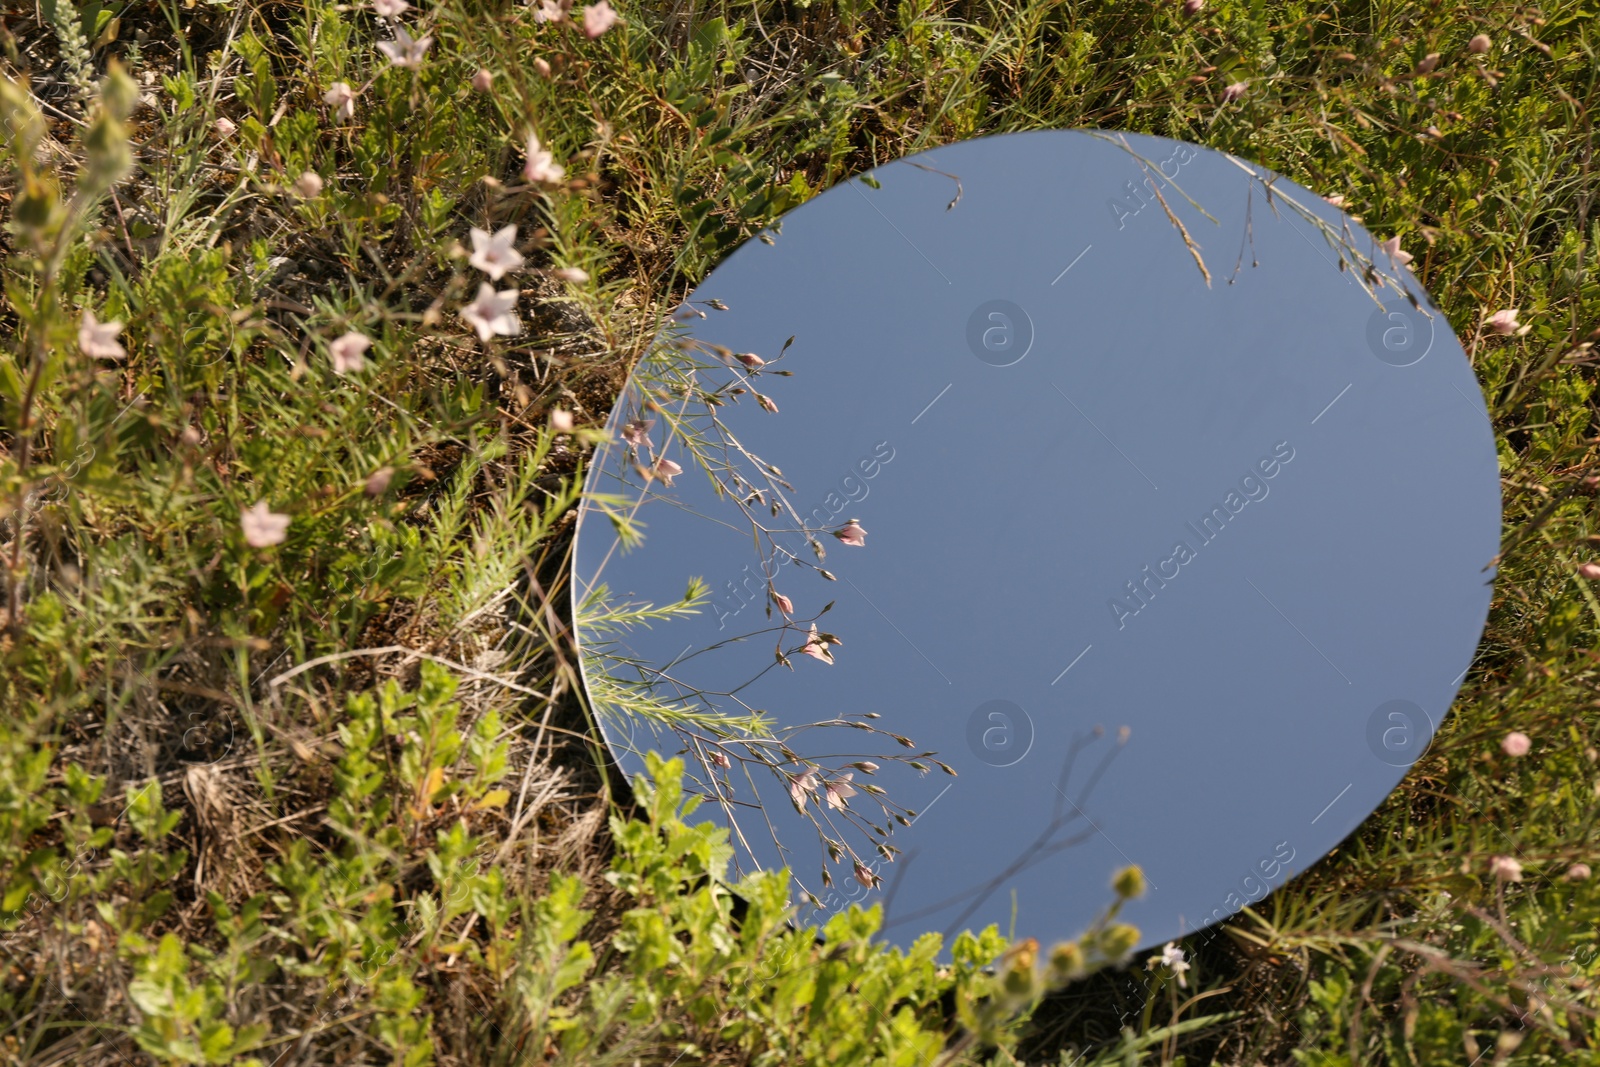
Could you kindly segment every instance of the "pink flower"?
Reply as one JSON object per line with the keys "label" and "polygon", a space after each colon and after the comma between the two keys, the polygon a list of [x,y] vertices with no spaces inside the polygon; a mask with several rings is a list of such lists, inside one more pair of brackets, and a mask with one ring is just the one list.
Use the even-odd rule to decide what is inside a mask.
{"label": "pink flower", "polygon": [[515,313],[515,306],[520,292],[516,288],[497,292],[487,283],[481,283],[475,301],[461,309],[460,314],[477,332],[482,342],[486,342],[496,334],[510,336],[521,333],[521,325]]}
{"label": "pink flower", "polygon": [[1182,9],[1184,14],[1188,16],[1192,16],[1198,13],[1204,6],[1204,0],[1185,0]]}
{"label": "pink flower", "polygon": [[350,330],[329,344],[329,348],[334,372],[340,375],[363,370],[365,366],[364,354],[372,342],[366,335]]}
{"label": "pink flower", "polygon": [[411,6],[404,0],[373,0],[372,7],[376,15],[387,18],[396,18]]}
{"label": "pink flower", "polygon": [[489,275],[492,280],[498,281],[509,271],[517,269],[523,263],[523,257],[515,248],[517,227],[512,225],[500,229],[491,236],[487,231],[474,227],[470,228],[470,237],[474,249],[469,259],[471,265]]}
{"label": "pink flower", "polygon": [[554,163],[552,153],[542,148],[536,134],[529,133],[526,145],[526,159],[523,174],[527,181],[537,183],[551,183],[558,182],[564,177],[565,168]]}
{"label": "pink flower", "polygon": [[575,284],[583,284],[589,281],[590,275],[580,268],[572,267],[564,267],[551,271],[551,275],[560,280]]}
{"label": "pink flower", "polygon": [[867,532],[859,524],[857,520],[851,519],[845,525],[832,534],[844,544],[860,547],[864,547],[864,539]]}
{"label": "pink flower", "polygon": [[349,84],[340,81],[333,84],[323,98],[324,102],[335,109],[336,117],[342,121],[346,121],[353,117],[353,104],[355,93]]}
{"label": "pink flower", "polygon": [[793,603],[787,596],[773,591],[771,594],[772,598],[782,613],[786,616],[793,614]]}
{"label": "pink flower", "polygon": [[1248,81],[1239,81],[1230,84],[1224,88],[1221,98],[1221,103],[1226,104],[1230,103],[1240,98],[1245,92],[1248,86]]}
{"label": "pink flower", "polygon": [[479,69],[471,78],[470,83],[473,89],[481,93],[487,93],[491,87],[493,76],[492,72],[486,69]]}
{"label": "pink flower", "polygon": [[405,26],[394,26],[395,40],[379,42],[378,47],[389,59],[393,66],[417,71],[422,65],[424,56],[432,42],[432,38],[428,36],[413,40]]}
{"label": "pink flower", "polygon": [[552,70],[550,64],[546,60],[541,57],[536,57],[533,61],[533,66],[536,71],[542,78],[549,79],[552,75]]}
{"label": "pink flower", "polygon": [[1437,67],[1441,57],[1439,53],[1429,53],[1417,64],[1414,73],[1420,75],[1431,73]]}
{"label": "pink flower", "polygon": [[820,634],[816,626],[812,624],[810,628],[807,642],[801,649],[802,653],[829,664],[833,664],[834,660],[830,650],[830,645],[837,643]]}
{"label": "pink flower", "polygon": [[583,34],[590,39],[597,38],[609,30],[618,20],[618,15],[611,7],[608,0],[600,0],[599,3],[586,6],[583,11]]}
{"label": "pink flower", "polygon": [[845,810],[848,798],[857,794],[857,790],[849,783],[854,775],[847,773],[840,778],[827,780],[824,784],[826,799],[829,806],[839,810]]}
{"label": "pink flower", "polygon": [[804,813],[809,793],[814,791],[816,782],[815,775],[808,770],[805,774],[797,776],[790,776],[788,790],[792,801],[800,812]]}
{"label": "pink flower", "polygon": [[1513,732],[1506,735],[1501,744],[1502,750],[1508,755],[1514,757],[1521,757],[1527,755],[1531,748],[1531,739],[1523,732]]}
{"label": "pink flower", "polygon": [[724,752],[714,747],[708,754],[709,761],[716,766],[723,769],[727,769],[731,767],[731,760]]}
{"label": "pink flower", "polygon": [[683,468],[675,462],[663,457],[657,460],[652,469],[655,476],[668,486],[673,485],[673,478],[683,473]]}
{"label": "pink flower", "polygon": [[859,883],[868,888],[874,888],[879,884],[880,880],[878,876],[858,860],[854,864],[854,876]]}
{"label": "pink flower", "polygon": [[1324,197],[1325,201],[1334,206],[1339,207],[1343,207],[1345,203],[1345,197],[1341,194],[1336,194],[1330,196]]}
{"label": "pink flower", "polygon": [[752,370],[757,370],[765,365],[766,361],[754,353],[738,353],[733,357]]}
{"label": "pink flower", "polygon": [[1580,576],[1586,579],[1600,579],[1600,563],[1591,562],[1587,562],[1579,565],[1577,571]]}
{"label": "pink flower", "polygon": [[1498,311],[1486,319],[1486,325],[1496,334],[1505,335],[1515,333],[1520,325],[1517,316],[1517,309],[1512,308]]}
{"label": "pink flower", "polygon": [[1468,46],[1469,51],[1475,54],[1483,54],[1488,52],[1492,45],[1492,39],[1486,34],[1481,33],[1476,35],[1469,41]]}
{"label": "pink flower", "polygon": [[871,761],[859,761],[849,765],[861,770],[868,775],[874,774],[880,769],[879,765]]}
{"label": "pink flower", "polygon": [[1569,881],[1583,881],[1588,879],[1592,876],[1592,871],[1589,865],[1582,863],[1575,863],[1569,868],[1564,877]]}
{"label": "pink flower", "polygon": [[558,0],[541,0],[534,12],[534,19],[536,23],[543,23],[548,22],[553,23],[562,21],[566,15],[566,10]]}
{"label": "pink flower", "polygon": [[289,516],[272,512],[267,502],[263,499],[248,509],[242,509],[240,523],[245,541],[250,547],[263,548],[281,544],[286,538],[286,533],[290,520]]}
{"label": "pink flower", "polygon": [[221,117],[216,120],[213,127],[220,138],[227,138],[233,135],[237,130],[237,125],[225,117]]}
{"label": "pink flower", "polygon": [[364,485],[364,492],[369,496],[374,497],[379,496],[386,492],[392,480],[394,472],[392,467],[385,466],[380,468],[368,477]]}
{"label": "pink flower", "polygon": [[570,433],[574,425],[572,413],[558,407],[550,410],[549,418],[552,428],[558,432],[565,433]]}
{"label": "pink flower", "polygon": [[650,448],[649,433],[654,424],[654,420],[636,419],[624,424],[621,430],[621,435],[626,442],[636,448]]}
{"label": "pink flower", "polygon": [[89,357],[115,360],[125,358],[127,354],[125,349],[116,339],[124,324],[118,321],[99,323],[92,311],[85,310],[82,315],[78,335],[79,348]]}
{"label": "pink flower", "polygon": [[303,198],[311,199],[320,195],[324,188],[324,181],[316,172],[308,170],[302,173],[294,184],[295,191]]}
{"label": "pink flower", "polygon": [[1399,265],[1404,266],[1412,262],[1414,257],[1400,248],[1400,237],[1396,235],[1383,242],[1380,247]]}
{"label": "pink flower", "polygon": [[778,413],[779,409],[775,402],[769,397],[763,394],[755,393],[759,406],[770,413]]}
{"label": "pink flower", "polygon": [[1513,858],[1505,856],[1493,856],[1490,861],[1489,869],[1491,874],[1499,880],[1517,882],[1522,881],[1522,865]]}

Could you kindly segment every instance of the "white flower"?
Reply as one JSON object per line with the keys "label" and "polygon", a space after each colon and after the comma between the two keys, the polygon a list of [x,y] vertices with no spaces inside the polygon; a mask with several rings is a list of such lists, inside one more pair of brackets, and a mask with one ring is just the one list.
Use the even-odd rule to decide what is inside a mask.
{"label": "white flower", "polygon": [[84,354],[92,358],[121,359],[127,355],[126,350],[116,339],[123,327],[123,323],[116,321],[99,323],[92,311],[84,310],[78,333],[78,343]]}
{"label": "white flower", "polygon": [[1170,941],[1164,947],[1160,955],[1150,957],[1147,961],[1147,969],[1152,969],[1159,965],[1165,967],[1177,978],[1180,988],[1186,988],[1185,972],[1190,968],[1190,964],[1186,962],[1183,950]]}
{"label": "white flower", "polygon": [[324,188],[324,181],[316,172],[307,170],[294,182],[294,188],[299,195],[308,199],[314,198],[320,195]]}
{"label": "white flower", "polygon": [[470,235],[474,249],[469,260],[472,266],[485,272],[492,279],[497,281],[509,271],[517,269],[523,261],[523,257],[514,247],[517,230],[515,224],[498,230],[492,235],[486,231],[475,227],[471,228]]}
{"label": "white flower", "polygon": [[489,283],[481,283],[476,299],[470,304],[462,308],[460,314],[477,332],[481,341],[486,342],[495,334],[510,336],[521,332],[521,325],[515,313],[519,290],[513,289],[496,292]]}
{"label": "white flower", "polygon": [[582,284],[587,282],[590,277],[588,273],[580,268],[573,267],[557,268],[551,272],[552,276],[560,280],[575,284]]}
{"label": "white flower", "polygon": [[542,148],[536,134],[529,133],[526,145],[526,160],[523,175],[530,182],[540,182],[553,183],[561,180],[565,172],[565,168],[554,163],[552,153]]}
{"label": "white flower", "polygon": [[586,37],[592,39],[597,38],[609,30],[618,20],[618,15],[611,7],[608,0],[599,0],[599,2],[585,7],[583,13],[583,32]]}
{"label": "white flower", "polygon": [[214,128],[220,138],[227,138],[233,135],[237,130],[237,125],[226,117],[221,117],[216,120],[214,124]]}
{"label": "white flower", "polygon": [[1521,882],[1523,872],[1522,865],[1516,859],[1506,856],[1493,856],[1490,862],[1490,873],[1498,879],[1506,881]]}
{"label": "white flower", "polygon": [[534,12],[534,19],[536,23],[551,22],[561,22],[565,17],[565,11],[558,0],[541,0]]}
{"label": "white flower", "polygon": [[1518,310],[1514,308],[1497,311],[1486,319],[1486,324],[1496,334],[1505,335],[1517,332],[1520,325],[1518,318]]}
{"label": "white flower", "polygon": [[420,69],[425,54],[432,42],[432,37],[426,36],[414,40],[403,26],[394,27],[396,40],[379,42],[378,48],[390,59],[391,65],[414,70]]}
{"label": "white flower", "polygon": [[857,790],[849,783],[854,774],[846,773],[841,778],[828,780],[824,784],[827,803],[832,807],[838,810],[844,810],[847,806],[847,799],[857,794]]}
{"label": "white flower", "polygon": [[359,332],[349,331],[330,343],[330,354],[335,373],[342,375],[348,372],[358,372],[364,369],[365,365],[364,353],[372,343],[369,338]]}
{"label": "white flower", "polygon": [[409,8],[410,4],[404,0],[373,0],[372,7],[375,13],[381,17],[392,18],[397,17]]}
{"label": "white flower", "polygon": [[1400,237],[1396,235],[1381,243],[1381,248],[1386,252],[1401,266],[1409,264],[1414,257],[1400,248]]}
{"label": "white flower", "polygon": [[355,95],[354,91],[349,84],[341,81],[334,83],[323,97],[324,102],[335,109],[336,117],[342,121],[346,121],[353,117],[353,103]]}
{"label": "white flower", "polygon": [[799,776],[790,776],[789,791],[792,801],[800,812],[804,812],[808,796],[815,788],[816,781],[815,776],[812,772],[808,771],[804,774]]}
{"label": "white flower", "polygon": [[286,538],[286,533],[290,520],[289,516],[272,512],[267,502],[263,499],[248,509],[241,509],[240,524],[246,543],[252,547],[264,548],[282,543]]}

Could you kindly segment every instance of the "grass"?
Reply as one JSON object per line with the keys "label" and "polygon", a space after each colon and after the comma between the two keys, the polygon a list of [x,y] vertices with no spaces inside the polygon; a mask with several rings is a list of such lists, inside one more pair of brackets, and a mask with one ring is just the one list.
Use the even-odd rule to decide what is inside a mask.
{"label": "grass", "polygon": [[[1595,1062],[1600,891],[1570,873],[1596,856],[1599,598],[1578,570],[1595,549],[1596,174],[1597,10],[1592,4],[1234,2],[1125,4],[828,0],[620,7],[624,21],[595,39],[506,1],[420,3],[397,20],[433,41],[418,70],[390,66],[375,46],[391,33],[369,9],[329,1],[42,0],[1,23],[0,555],[6,561],[0,662],[0,1058],[9,1063],[1042,1063],[1567,1064]],[[1114,923],[1046,962],[988,932],[959,940],[953,967],[871,945],[872,912],[836,917],[825,949],[786,925],[782,882],[757,877],[734,899],[719,879],[727,846],[683,808],[670,769],[637,796],[607,776],[577,684],[564,565],[586,451],[661,317],[730,249],[823,187],[912,150],[983,133],[1050,126],[1140,130],[1234,151],[1331,196],[1379,235],[1397,234],[1466,347],[1490,403],[1502,466],[1506,534],[1488,632],[1451,718],[1399,790],[1332,856],[1224,927],[1192,937],[1186,987],[1126,956]],[[522,332],[481,341],[458,315],[480,277],[463,258],[469,227],[519,226]],[[83,311],[120,324],[125,358],[92,358],[77,343]],[[247,544],[240,514],[260,502],[290,521],[280,544]],[[372,338],[363,371],[335,374],[329,345],[351,330]],[[566,170],[560,182],[523,180],[530,131]],[[1497,335],[1485,320],[1516,307],[1527,333]],[[356,92],[348,118],[325,98],[336,81]],[[1511,729],[1533,738],[1530,757],[1500,751]],[[1520,882],[1490,876],[1502,855],[1522,863]]]}

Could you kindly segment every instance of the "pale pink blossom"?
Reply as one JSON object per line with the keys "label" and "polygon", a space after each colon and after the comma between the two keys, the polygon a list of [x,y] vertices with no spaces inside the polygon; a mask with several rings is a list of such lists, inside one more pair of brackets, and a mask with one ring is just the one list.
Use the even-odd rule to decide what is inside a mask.
{"label": "pale pink blossom", "polygon": [[372,7],[376,15],[387,18],[394,18],[399,16],[411,6],[406,0],[372,0]]}
{"label": "pale pink blossom", "polygon": [[656,461],[652,469],[654,475],[666,485],[671,486],[675,477],[683,473],[683,468],[675,462],[663,457]]}
{"label": "pale pink blossom", "polygon": [[1565,879],[1569,881],[1585,881],[1591,877],[1592,871],[1589,865],[1582,863],[1574,863],[1565,874]]}
{"label": "pale pink blossom", "polygon": [[363,334],[355,331],[348,331],[330,343],[329,350],[334,372],[339,375],[362,371],[365,367],[364,353],[371,345],[371,340]]}
{"label": "pale pink blossom", "polygon": [[1225,86],[1221,98],[1221,104],[1228,104],[1242,97],[1248,87],[1248,81],[1238,81]]}
{"label": "pale pink blossom", "polygon": [[237,125],[226,117],[219,117],[214,124],[214,128],[219,137],[224,138],[231,137],[237,130]]}
{"label": "pale pink blossom", "polygon": [[551,275],[560,280],[575,284],[583,284],[589,281],[590,275],[581,268],[571,267],[563,267],[551,271]]}
{"label": "pale pink blossom", "polygon": [[771,413],[778,413],[779,409],[775,402],[768,396],[756,392],[755,396],[760,407]]}
{"label": "pale pink blossom", "polygon": [[475,227],[470,228],[470,238],[474,248],[469,260],[472,266],[488,274],[491,279],[497,281],[510,271],[515,270],[523,263],[523,257],[515,248],[517,228],[514,224],[500,229],[492,235],[486,231]]}
{"label": "pale pink blossom", "polygon": [[731,767],[731,760],[724,752],[716,748],[712,748],[708,754],[708,758],[711,763],[720,768],[727,769]]}
{"label": "pale pink blossom", "polygon": [[490,90],[493,78],[493,73],[486,69],[480,69],[475,72],[470,81],[472,88],[478,92],[485,93]]}
{"label": "pale pink blossom", "polygon": [[765,365],[766,361],[761,357],[754,353],[735,353],[734,358],[741,362],[743,365],[752,370],[757,370]]}
{"label": "pale pink blossom", "polygon": [[283,543],[290,521],[290,516],[272,512],[267,502],[263,499],[249,508],[241,510],[240,523],[245,541],[250,547],[263,548]]}
{"label": "pale pink blossom", "polygon": [[1521,882],[1523,870],[1521,864],[1516,859],[1506,856],[1493,856],[1490,861],[1489,869],[1491,874],[1499,880],[1514,882]]}
{"label": "pale pink blossom", "polygon": [[859,761],[849,765],[860,770],[869,775],[874,774],[880,769],[879,765],[871,761]]}
{"label": "pale pink blossom", "polygon": [[378,47],[389,59],[393,66],[417,71],[422,65],[424,56],[433,41],[429,35],[414,40],[404,26],[394,26],[395,40],[379,42]]}
{"label": "pale pink blossom", "polygon": [[851,519],[845,525],[832,534],[844,544],[860,547],[864,547],[864,539],[867,532],[859,524],[857,520]]}
{"label": "pale pink blossom", "polygon": [[1437,67],[1441,58],[1439,53],[1429,53],[1417,64],[1414,73],[1420,75],[1427,74],[1433,72]]}
{"label": "pale pink blossom", "polygon": [[1586,562],[1578,566],[1577,571],[1580,576],[1586,579],[1600,579],[1600,563],[1592,562]]}
{"label": "pale pink blossom", "polygon": [[347,121],[353,117],[355,93],[351,86],[343,81],[339,81],[332,84],[329,90],[324,95],[323,99],[326,104],[335,109],[336,117],[342,121]]}
{"label": "pale pink blossom", "polygon": [[324,188],[324,181],[316,172],[308,170],[302,173],[294,184],[295,191],[302,197],[309,199],[315,198],[321,194]]}
{"label": "pale pink blossom", "polygon": [[555,163],[551,152],[541,147],[539,140],[535,134],[529,133],[526,144],[526,158],[523,173],[526,181],[538,183],[550,183],[559,182],[565,174],[565,168]]}
{"label": "pale pink blossom", "polygon": [[514,311],[520,290],[512,289],[496,292],[490,284],[482,282],[475,300],[461,309],[460,314],[476,331],[482,342],[486,342],[494,335],[512,336],[521,332],[521,325]]}
{"label": "pale pink blossom", "polygon": [[1192,16],[1198,13],[1204,6],[1204,0],[1185,0],[1182,9],[1184,14],[1188,16]]}
{"label": "pale pink blossom", "polygon": [[583,33],[587,38],[596,39],[613,27],[618,20],[618,16],[607,0],[601,0],[598,3],[586,6],[583,11]]}
{"label": "pale pink blossom", "polygon": [[875,888],[882,879],[858,860],[854,862],[854,876],[859,883],[868,888]]}
{"label": "pale pink blossom", "polygon": [[654,424],[654,420],[640,419],[634,419],[623,425],[621,432],[624,441],[636,448],[643,448],[650,449],[649,432]]}
{"label": "pale pink blossom", "polygon": [[849,797],[857,795],[857,790],[850,784],[853,774],[846,773],[842,777],[828,780],[824,783],[824,788],[827,804],[837,810],[844,810],[847,806],[847,801]]}
{"label": "pale pink blossom", "polygon": [[1345,197],[1341,194],[1335,194],[1333,195],[1324,197],[1325,201],[1331,205],[1337,207],[1343,207],[1345,204]]}
{"label": "pale pink blossom", "polygon": [[1492,45],[1492,39],[1486,34],[1480,33],[1471,38],[1468,44],[1469,51],[1475,54],[1483,54],[1488,52]]}
{"label": "pale pink blossom", "polygon": [[1498,311],[1491,315],[1485,320],[1487,325],[1493,333],[1501,335],[1511,334],[1517,331],[1520,325],[1517,315],[1518,309],[1512,308]]}
{"label": "pale pink blossom", "polygon": [[1531,739],[1523,732],[1511,732],[1502,740],[1501,747],[1506,754],[1513,757],[1521,757],[1527,755],[1531,748]]}
{"label": "pale pink blossom", "polygon": [[781,613],[787,616],[792,614],[794,609],[793,604],[790,598],[773,590],[771,594],[773,600],[778,607]]}
{"label": "pale pink blossom", "polygon": [[802,775],[789,777],[789,794],[792,801],[800,812],[804,812],[808,797],[815,789],[816,779],[814,773],[808,771]]}
{"label": "pale pink blossom", "polygon": [[394,471],[392,467],[385,466],[380,468],[368,477],[364,485],[364,492],[369,496],[374,497],[379,496],[386,492],[392,480]]}
{"label": "pale pink blossom", "polygon": [[829,646],[840,642],[830,640],[826,635],[821,635],[813,623],[810,628],[807,641],[801,649],[801,653],[832,665],[834,660]]}
{"label": "pale pink blossom", "polygon": [[99,323],[92,311],[86,309],[82,315],[78,332],[79,347],[84,354],[92,358],[115,360],[125,358],[127,354],[125,349],[116,338],[123,328],[123,323],[119,321]]}
{"label": "pale pink blossom", "polygon": [[573,430],[574,422],[572,414],[561,408],[557,407],[550,410],[549,418],[551,427],[558,432],[569,433]]}
{"label": "pale pink blossom", "polygon": [[558,0],[540,0],[535,9],[533,17],[536,23],[553,23],[562,21],[566,16],[566,10]]}
{"label": "pale pink blossom", "polygon": [[1404,266],[1412,262],[1414,257],[1400,248],[1400,237],[1396,235],[1383,242],[1380,247],[1399,265]]}
{"label": "pale pink blossom", "polygon": [[533,61],[534,70],[543,78],[548,79],[552,77],[552,69],[549,63],[541,57],[536,57]]}

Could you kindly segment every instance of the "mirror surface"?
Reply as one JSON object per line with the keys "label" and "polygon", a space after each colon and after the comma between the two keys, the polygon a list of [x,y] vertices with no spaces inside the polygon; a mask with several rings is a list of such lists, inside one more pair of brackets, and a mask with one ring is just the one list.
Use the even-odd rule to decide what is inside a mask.
{"label": "mirror surface", "polygon": [[685,758],[687,787],[707,797],[696,815],[729,826],[737,870],[790,866],[812,923],[854,902],[885,904],[884,936],[895,943],[987,925],[1048,941],[1077,935],[1109,905],[1114,871],[1138,863],[1149,889],[1122,912],[1151,946],[1213,923],[1258,900],[1327,853],[1384,799],[1430,742],[1472,661],[1488,608],[1501,520],[1497,455],[1481,392],[1455,335],[1410,269],[1323,197],[1238,157],[1158,137],[1049,130],[940,146],[842,183],[786,215],[779,227],[737,249],[699,287],[628,382],[591,469],[573,565],[585,678],[606,739],[624,772],[642,773],[646,749]]}

